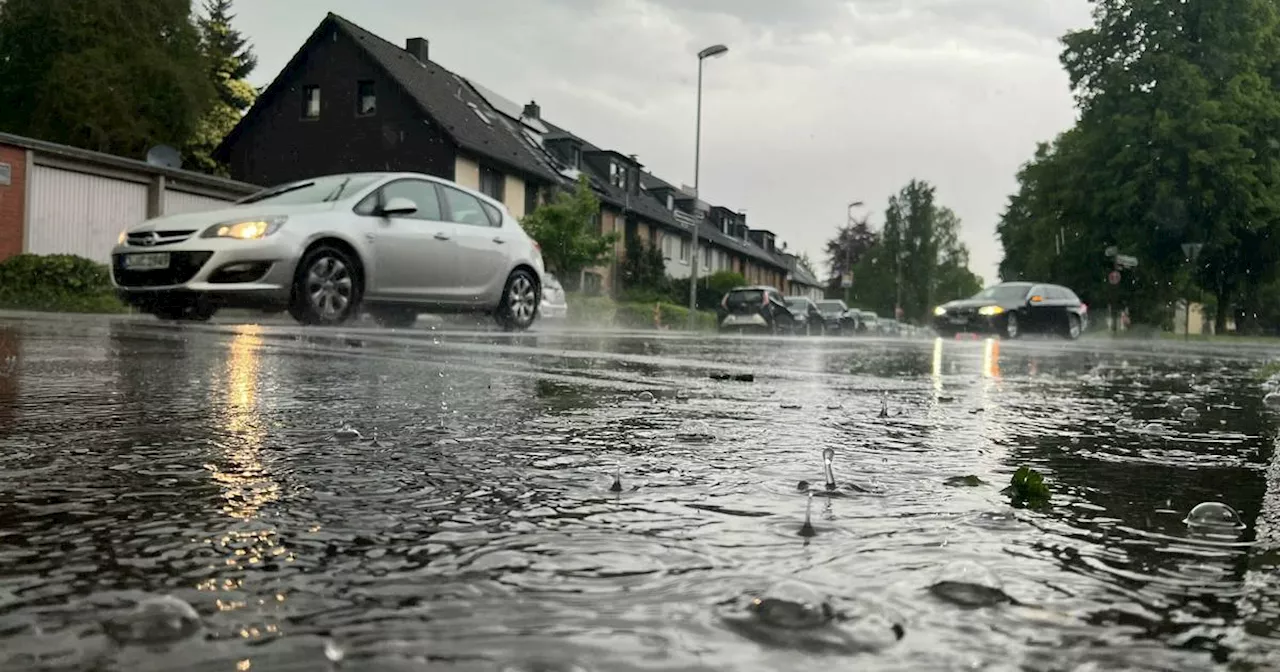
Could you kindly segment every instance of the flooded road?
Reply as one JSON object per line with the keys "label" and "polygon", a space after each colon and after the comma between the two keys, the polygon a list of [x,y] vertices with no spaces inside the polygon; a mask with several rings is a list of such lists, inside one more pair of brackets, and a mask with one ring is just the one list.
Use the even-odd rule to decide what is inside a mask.
{"label": "flooded road", "polygon": [[[1139,670],[1276,669],[1280,664],[1280,468],[1272,463],[1277,425],[1258,371],[1266,348],[1134,344],[714,338],[658,334],[501,334],[219,325],[175,327],[146,319],[0,318],[0,670],[872,670]],[[1042,473],[1052,495],[1046,506],[1016,508],[1002,491],[1023,465]],[[1202,502],[1223,502],[1238,512],[1241,528],[1187,525],[1188,513]]]}

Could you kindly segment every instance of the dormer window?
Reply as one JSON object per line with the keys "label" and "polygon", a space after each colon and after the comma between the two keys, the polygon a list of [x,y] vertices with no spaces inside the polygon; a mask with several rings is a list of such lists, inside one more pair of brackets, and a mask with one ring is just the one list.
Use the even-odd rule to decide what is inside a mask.
{"label": "dormer window", "polygon": [[668,192],[667,199],[667,209],[674,212],[675,206],[674,196]]}
{"label": "dormer window", "polygon": [[580,170],[581,168],[581,148],[574,146],[571,150],[571,167]]}
{"label": "dormer window", "polygon": [[622,188],[626,188],[627,171],[626,167],[621,164],[615,162],[610,164],[610,184],[616,187]]}

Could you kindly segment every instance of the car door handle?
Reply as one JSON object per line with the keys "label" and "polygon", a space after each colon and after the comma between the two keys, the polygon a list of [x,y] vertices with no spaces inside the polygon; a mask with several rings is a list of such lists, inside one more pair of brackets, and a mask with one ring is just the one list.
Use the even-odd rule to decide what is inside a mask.
{"label": "car door handle", "polygon": [[434,234],[434,238],[438,240],[450,240],[450,235],[446,233],[442,232],[438,232]]}
{"label": "car door handle", "polygon": [[504,244],[506,240],[501,237],[493,237],[493,242],[497,244]]}

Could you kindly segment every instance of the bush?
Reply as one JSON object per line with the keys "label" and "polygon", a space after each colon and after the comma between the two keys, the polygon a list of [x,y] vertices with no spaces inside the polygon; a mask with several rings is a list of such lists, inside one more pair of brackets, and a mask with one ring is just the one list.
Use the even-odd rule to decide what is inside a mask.
{"label": "bush", "polygon": [[126,308],[116,299],[107,266],[88,259],[72,255],[45,255],[19,254],[0,263],[0,307],[8,309],[72,312],[95,312],[112,313],[125,312]]}
{"label": "bush", "polygon": [[583,326],[611,326],[615,321],[616,304],[612,299],[606,296],[595,296],[574,292],[566,293],[566,302],[568,306],[568,323]]}
{"label": "bush", "polygon": [[[654,329],[654,309],[657,304],[662,326],[674,330],[686,330],[689,312],[687,308],[660,297],[653,298],[641,296],[644,300],[635,300],[636,294],[629,295],[627,301],[616,302],[607,297],[591,297],[571,292],[566,299],[569,306],[569,322],[575,325],[613,327],[628,329]],[[716,314],[706,311],[698,311],[694,329],[713,330],[716,326]]]}

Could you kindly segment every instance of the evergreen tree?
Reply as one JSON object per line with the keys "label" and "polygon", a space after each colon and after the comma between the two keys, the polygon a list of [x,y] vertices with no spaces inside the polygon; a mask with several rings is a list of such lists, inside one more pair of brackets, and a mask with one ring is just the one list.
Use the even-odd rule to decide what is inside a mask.
{"label": "evergreen tree", "polygon": [[194,168],[207,172],[225,174],[225,167],[219,165],[211,156],[212,152],[233,128],[256,100],[257,91],[246,79],[256,68],[257,60],[246,38],[231,26],[235,16],[232,12],[232,0],[207,0],[204,9],[206,15],[198,20],[203,50],[208,62],[208,77],[216,93],[214,103],[202,119],[187,149]]}

